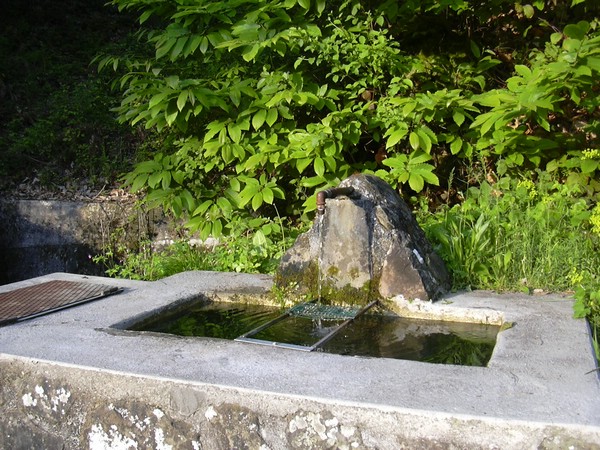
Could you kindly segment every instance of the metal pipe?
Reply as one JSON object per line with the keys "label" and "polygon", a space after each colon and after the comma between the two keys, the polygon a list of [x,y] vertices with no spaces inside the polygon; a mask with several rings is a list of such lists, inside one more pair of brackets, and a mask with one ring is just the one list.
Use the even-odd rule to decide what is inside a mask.
{"label": "metal pipe", "polygon": [[316,197],[317,211],[318,214],[324,214],[325,210],[325,202],[327,198],[334,198],[341,195],[350,195],[354,193],[354,189],[351,185],[347,187],[338,187],[326,189],[318,192]]}

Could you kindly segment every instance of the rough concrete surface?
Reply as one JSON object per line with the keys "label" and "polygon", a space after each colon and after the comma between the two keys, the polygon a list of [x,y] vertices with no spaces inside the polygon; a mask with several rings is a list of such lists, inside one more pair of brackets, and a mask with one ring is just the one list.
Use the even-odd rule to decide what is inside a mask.
{"label": "rough concrete surface", "polygon": [[306,448],[373,449],[600,449],[600,384],[585,321],[572,319],[572,300],[558,296],[496,295],[485,291],[451,295],[437,303],[406,303],[406,315],[483,318],[493,321],[514,322],[514,326],[501,333],[488,367],[467,367],[378,358],[361,358],[313,352],[309,353],[208,338],[188,338],[125,330],[129,324],[200,295],[210,298],[225,297],[234,292],[257,293],[270,289],[270,277],[208,272],[191,272],[150,283],[61,274],[55,274],[0,287],[1,292],[53,279],[81,280],[125,287],[124,293],[34,319],[0,328],[0,449],[302,449]]}

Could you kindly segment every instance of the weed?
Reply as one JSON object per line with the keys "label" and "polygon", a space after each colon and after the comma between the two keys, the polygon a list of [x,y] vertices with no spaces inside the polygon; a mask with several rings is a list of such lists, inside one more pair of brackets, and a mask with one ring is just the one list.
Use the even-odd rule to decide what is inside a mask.
{"label": "weed", "polygon": [[262,273],[274,273],[280,259],[301,229],[297,228],[284,229],[282,225],[269,222],[257,230],[244,229],[242,223],[237,223],[240,227],[238,232],[222,238],[213,245],[196,245],[184,240],[175,243],[163,249],[154,249],[150,242],[141,242],[138,250],[131,252],[123,248],[116,250],[108,248],[94,260],[98,263],[102,263],[107,267],[106,274],[111,276],[134,279],[154,280],[185,271],[196,270],[207,270],[229,272]]}
{"label": "weed", "polygon": [[573,291],[578,284],[590,282],[598,277],[600,258],[598,251],[600,240],[598,235],[593,232],[592,207],[578,191],[551,179],[546,173],[538,172],[537,179],[518,180],[502,179],[493,185],[484,182],[477,188],[470,188],[463,203],[424,218],[424,228],[452,272],[456,288],[481,288],[501,290],[516,290]]}

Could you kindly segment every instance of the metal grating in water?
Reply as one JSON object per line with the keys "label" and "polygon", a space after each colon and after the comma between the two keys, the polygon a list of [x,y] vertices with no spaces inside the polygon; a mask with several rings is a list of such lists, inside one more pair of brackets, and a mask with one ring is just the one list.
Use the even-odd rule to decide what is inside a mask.
{"label": "metal grating in water", "polygon": [[88,283],[60,280],[53,280],[4,293],[0,293],[0,326],[50,313],[55,311],[98,299],[105,296],[121,292],[123,288]]}
{"label": "metal grating in water", "polygon": [[325,305],[312,302],[301,303],[293,307],[288,311],[291,316],[302,317],[314,319],[328,319],[332,320],[354,318],[360,310],[361,308],[348,307],[331,305]]}

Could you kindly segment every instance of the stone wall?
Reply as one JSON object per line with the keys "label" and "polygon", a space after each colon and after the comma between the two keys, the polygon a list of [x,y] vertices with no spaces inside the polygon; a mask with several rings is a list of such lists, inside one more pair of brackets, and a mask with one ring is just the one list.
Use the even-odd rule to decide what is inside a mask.
{"label": "stone wall", "polygon": [[137,376],[29,360],[0,357],[0,448],[18,450],[98,450],[102,449],[213,450],[245,449],[258,450],[329,449],[446,449],[533,448],[548,449],[571,448],[594,448],[595,431],[574,425],[572,430],[565,430],[565,424],[557,427],[525,422],[510,422],[441,414],[424,417],[409,411],[291,396],[173,380]]}
{"label": "stone wall", "polygon": [[133,246],[142,239],[164,239],[172,233],[163,215],[158,211],[144,211],[131,202],[80,202],[53,200],[49,201],[25,200],[0,200],[0,284],[5,284],[56,272],[65,272],[90,275],[102,275],[105,268],[93,262],[92,258],[102,252],[115,236],[115,231],[119,230],[118,238],[123,245]]}

